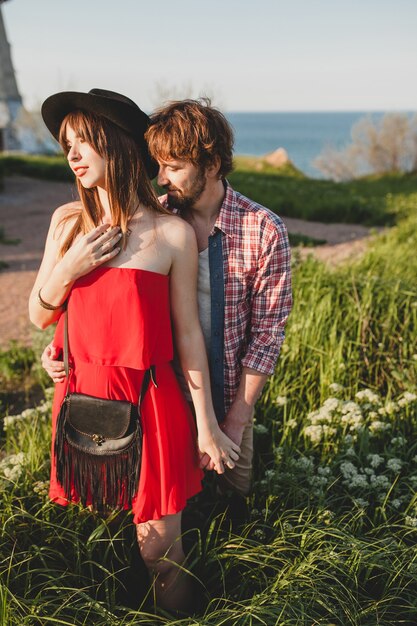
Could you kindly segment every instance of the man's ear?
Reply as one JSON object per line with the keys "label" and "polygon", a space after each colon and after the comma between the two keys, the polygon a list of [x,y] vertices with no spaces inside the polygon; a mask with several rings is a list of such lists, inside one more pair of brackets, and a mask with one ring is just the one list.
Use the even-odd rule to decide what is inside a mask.
{"label": "man's ear", "polygon": [[221,160],[220,158],[217,154],[206,168],[206,174],[208,178],[218,179],[219,177],[219,172],[221,165]]}

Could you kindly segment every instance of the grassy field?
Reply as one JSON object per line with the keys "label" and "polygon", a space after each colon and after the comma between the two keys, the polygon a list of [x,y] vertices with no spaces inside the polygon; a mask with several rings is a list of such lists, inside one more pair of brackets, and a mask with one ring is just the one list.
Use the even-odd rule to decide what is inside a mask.
{"label": "grassy field", "polygon": [[[50,395],[35,408],[5,418],[0,467],[1,498],[0,517],[0,624],[13,626],[154,624],[266,626],[414,626],[417,621],[417,283],[417,202],[416,179],[404,178],[359,181],[351,186],[327,184],[346,206],[356,184],[366,209],[398,224],[378,238],[362,260],[331,269],[312,259],[302,262],[294,255],[294,306],[278,367],[257,407],[255,430],[256,462],[253,495],[248,499],[249,517],[243,527],[231,527],[220,504],[216,507],[210,489],[189,506],[188,526],[197,525],[199,530],[186,532],[185,541],[190,550],[188,566],[199,583],[202,600],[196,617],[184,619],[152,615],[145,575],[135,556],[134,539],[129,518],[104,521],[74,507],[64,510],[47,503],[50,435]],[[262,177],[271,178],[271,186],[294,188],[301,184],[299,198],[310,199],[310,207],[320,207],[326,182],[254,172],[252,196],[268,205],[270,189]],[[240,168],[232,181],[243,193],[250,182]]]}
{"label": "grassy field", "polygon": [[[293,166],[289,164],[277,169],[255,158],[245,157],[235,157],[235,170],[229,177],[231,184],[242,193],[258,201],[281,215],[315,221],[332,222],[358,223],[370,226],[392,225],[397,222],[399,216],[413,212],[417,206],[417,177],[413,175],[396,175],[380,177],[369,177],[346,183],[337,183],[330,181],[311,179],[305,176]],[[51,180],[72,182],[73,176],[63,156],[50,157],[40,156],[0,156],[0,174],[11,175],[16,174]]]}

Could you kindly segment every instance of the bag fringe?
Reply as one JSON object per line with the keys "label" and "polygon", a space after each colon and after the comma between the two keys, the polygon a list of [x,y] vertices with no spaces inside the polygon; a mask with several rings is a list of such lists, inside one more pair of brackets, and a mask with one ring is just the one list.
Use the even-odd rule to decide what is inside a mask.
{"label": "bag fringe", "polygon": [[67,442],[65,435],[65,424],[67,403],[63,401],[57,420],[54,448],[56,464],[56,478],[63,488],[68,501],[72,501],[74,491],[84,506],[91,504],[96,511],[103,512],[107,509],[129,509],[139,484],[141,456],[141,440],[139,428],[129,448],[122,453],[110,455],[96,456],[76,448]]}

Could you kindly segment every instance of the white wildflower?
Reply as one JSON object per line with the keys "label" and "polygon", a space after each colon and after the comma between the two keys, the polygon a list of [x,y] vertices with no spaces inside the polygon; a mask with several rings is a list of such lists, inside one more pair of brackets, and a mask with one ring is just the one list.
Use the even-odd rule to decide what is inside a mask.
{"label": "white wildflower", "polygon": [[308,472],[310,471],[314,468],[314,464],[312,460],[304,456],[303,456],[298,459],[294,460],[293,459],[292,465],[296,468],[303,471]]}
{"label": "white wildflower", "polygon": [[321,467],[321,466],[317,468],[317,473],[322,476],[329,476],[331,473],[331,469],[328,467]]}
{"label": "white wildflower", "polygon": [[399,446],[403,446],[406,444],[406,440],[404,437],[400,436],[396,437],[391,438],[391,442],[392,446],[396,447]]}
{"label": "white wildflower", "polygon": [[395,508],[397,509],[400,508],[402,503],[400,499],[399,498],[395,498],[397,499],[392,500],[391,505]]}
{"label": "white wildflower", "polygon": [[19,418],[21,416],[17,415],[10,415],[3,418],[3,422],[4,430],[8,430]]}
{"label": "white wildflower", "polygon": [[254,535],[257,539],[261,540],[265,539],[265,532],[261,529],[255,529],[254,531]]}
{"label": "white wildflower", "polygon": [[304,428],[304,435],[308,438],[314,443],[319,443],[322,439],[324,434],[323,431],[323,426],[321,425],[311,425]]}
{"label": "white wildflower", "polygon": [[387,489],[390,487],[390,483],[389,479],[385,476],[384,475],[380,475],[378,476],[371,476],[370,479],[371,485],[377,489]]}
{"label": "white wildflower", "polygon": [[380,464],[384,462],[384,458],[377,454],[368,454],[367,459],[369,462],[371,467],[373,468],[377,468]]}
{"label": "white wildflower", "polygon": [[360,413],[360,406],[356,403],[353,401],[345,401],[344,403],[343,401],[341,412],[342,410],[342,414],[348,414],[352,412],[356,412],[359,411]]}
{"label": "white wildflower", "polygon": [[384,406],[388,415],[391,415],[398,412],[400,407],[399,407],[398,403],[391,401]]}
{"label": "white wildflower", "polygon": [[320,476],[316,475],[309,478],[308,482],[312,487],[321,488],[327,485],[329,479],[325,476]]}
{"label": "white wildflower", "polygon": [[377,394],[368,388],[363,390],[359,391],[355,394],[355,398],[359,401],[365,401],[371,404],[378,404],[380,401],[378,394]]}
{"label": "white wildflower", "polygon": [[381,421],[377,420],[370,424],[369,429],[372,434],[382,433],[386,431],[391,429],[391,425]]}
{"label": "white wildflower", "polygon": [[344,389],[343,386],[337,383],[331,383],[329,386],[329,390],[333,393],[339,393]]}
{"label": "white wildflower", "polygon": [[314,425],[308,426],[304,429],[304,434],[314,443],[319,443],[322,439],[331,437],[337,434],[337,430],[327,425],[321,424]]}
{"label": "white wildflower", "polygon": [[295,418],[291,418],[286,422],[286,426],[291,429],[293,429],[297,427],[297,420]]}
{"label": "white wildflower", "polygon": [[275,400],[275,404],[276,404],[279,406],[285,406],[287,403],[287,397],[283,396],[277,396]]}
{"label": "white wildflower", "polygon": [[253,424],[253,429],[256,434],[263,435],[268,433],[268,429],[265,425],[256,423]]}
{"label": "white wildflower", "polygon": [[343,461],[340,466],[340,470],[342,474],[345,479],[350,479],[358,473],[358,471],[356,467],[352,462],[348,461]]}
{"label": "white wildflower", "polygon": [[366,508],[369,506],[369,502],[366,500],[362,498],[355,498],[354,501],[355,505],[356,505],[360,508]]}
{"label": "white wildflower", "polygon": [[326,399],[323,405],[327,410],[332,412],[333,411],[339,408],[340,402],[341,401],[337,398],[331,397],[327,399]]}
{"label": "white wildflower", "polygon": [[47,496],[49,491],[49,481],[36,481],[33,486],[33,488],[34,492],[41,496]]}
{"label": "white wildflower", "polygon": [[42,404],[37,407],[37,409],[39,413],[44,415],[50,412],[51,408],[51,407],[49,402],[43,402]]}
{"label": "white wildflower", "polygon": [[2,476],[11,483],[16,483],[20,477],[22,473],[24,468],[25,459],[25,455],[22,451],[20,453],[8,456],[3,459],[0,463],[0,477]]}
{"label": "white wildflower", "polygon": [[402,467],[402,462],[400,459],[396,458],[392,458],[388,460],[387,464],[387,468],[391,470],[396,473],[399,473]]}
{"label": "white wildflower", "polygon": [[398,400],[398,404],[400,407],[404,407],[413,402],[417,400],[417,395],[413,393],[409,392],[404,392],[403,397]]}
{"label": "white wildflower", "polygon": [[363,416],[360,408],[358,404],[352,401],[344,402],[341,411],[342,415],[341,419],[341,423],[347,425],[352,432],[359,431],[363,425]]}
{"label": "white wildflower", "polygon": [[365,488],[365,489],[369,486],[367,478],[364,474],[356,474],[356,475],[352,477],[350,483],[350,487],[355,488]]}
{"label": "white wildflower", "polygon": [[405,518],[405,522],[407,526],[416,527],[417,527],[417,517],[413,517],[408,515]]}

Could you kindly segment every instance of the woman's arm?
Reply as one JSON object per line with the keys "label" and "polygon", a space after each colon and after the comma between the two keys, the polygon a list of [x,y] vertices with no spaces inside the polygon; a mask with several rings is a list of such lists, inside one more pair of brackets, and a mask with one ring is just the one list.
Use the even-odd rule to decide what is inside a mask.
{"label": "woman's arm", "polygon": [[[61,313],[61,306],[65,301],[75,280],[105,262],[116,256],[120,249],[114,247],[120,238],[120,228],[110,228],[109,224],[100,225],[87,234],[80,237],[72,247],[59,260],[59,251],[62,239],[72,225],[70,219],[63,226],[61,222],[71,205],[64,205],[56,210],[53,214],[45,246],[43,259],[29,299],[29,317],[32,322],[42,330],[58,319]],[[42,306],[41,301],[58,308],[51,310]]]}
{"label": "woman's arm", "polygon": [[224,465],[232,468],[239,456],[240,448],[220,430],[212,404],[207,356],[203,336],[198,318],[197,289],[198,255],[194,231],[187,223],[175,219],[175,230],[171,227],[169,236],[173,247],[173,254],[170,277],[171,311],[174,328],[174,335],[182,369],[189,386],[196,414],[199,450],[211,457],[215,470],[219,473],[224,473]]}

